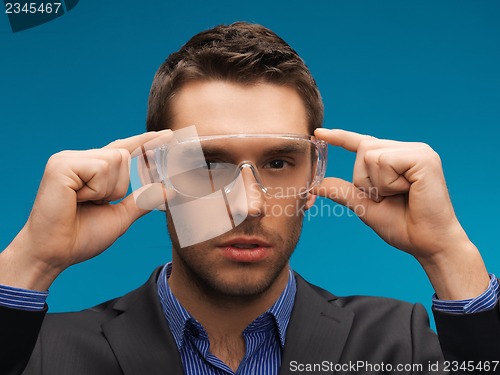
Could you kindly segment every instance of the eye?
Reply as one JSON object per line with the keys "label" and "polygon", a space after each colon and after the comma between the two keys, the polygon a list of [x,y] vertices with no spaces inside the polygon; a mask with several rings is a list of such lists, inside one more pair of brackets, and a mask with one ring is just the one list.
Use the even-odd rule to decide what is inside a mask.
{"label": "eye", "polygon": [[214,161],[206,160],[204,163],[200,164],[199,168],[201,169],[213,171],[223,171],[231,169],[232,165],[230,164],[218,161]]}
{"label": "eye", "polygon": [[265,168],[272,169],[282,169],[290,165],[289,164],[287,161],[281,159],[277,159],[269,162],[265,165]]}
{"label": "eye", "polygon": [[212,161],[207,160],[205,164],[204,162],[203,168],[213,170],[219,169],[223,167],[223,163]]}

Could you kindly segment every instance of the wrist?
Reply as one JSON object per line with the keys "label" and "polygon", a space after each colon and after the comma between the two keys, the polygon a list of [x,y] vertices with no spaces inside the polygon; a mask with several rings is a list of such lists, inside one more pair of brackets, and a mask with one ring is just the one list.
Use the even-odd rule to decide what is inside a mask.
{"label": "wrist", "polygon": [[452,243],[445,249],[435,253],[431,256],[417,259],[424,269],[435,291],[438,298],[442,300],[462,300],[475,298],[483,293],[488,287],[490,279],[482,258],[476,246],[467,238]]}
{"label": "wrist", "polygon": [[57,277],[62,271],[62,270],[29,254],[37,254],[29,250],[27,241],[22,238],[20,233],[5,250],[0,253],[0,284],[18,288],[41,291],[47,291],[50,286]]}

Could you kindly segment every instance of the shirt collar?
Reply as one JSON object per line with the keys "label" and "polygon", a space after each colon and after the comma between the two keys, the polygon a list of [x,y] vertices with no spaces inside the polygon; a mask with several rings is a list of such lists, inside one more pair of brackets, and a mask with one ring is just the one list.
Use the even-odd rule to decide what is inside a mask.
{"label": "shirt collar", "polygon": [[[158,292],[164,315],[168,323],[179,350],[183,347],[186,327],[187,323],[200,325],[181,304],[173,294],[167,281],[170,275],[173,263],[169,262],[162,269],[157,283],[158,287]],[[279,335],[282,348],[284,348],[287,328],[289,323],[296,293],[296,283],[294,274],[290,268],[288,281],[284,290],[273,305],[267,311],[252,322],[245,331],[255,331],[264,328],[268,325],[268,318],[270,315],[274,319]]]}

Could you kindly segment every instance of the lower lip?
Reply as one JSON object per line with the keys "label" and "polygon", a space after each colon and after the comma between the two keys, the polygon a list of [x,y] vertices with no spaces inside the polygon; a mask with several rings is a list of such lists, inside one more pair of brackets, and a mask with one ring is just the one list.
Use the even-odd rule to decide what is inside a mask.
{"label": "lower lip", "polygon": [[244,249],[238,248],[231,246],[226,246],[220,248],[224,257],[232,261],[239,262],[258,262],[264,260],[268,256],[270,247],[259,247],[248,249]]}

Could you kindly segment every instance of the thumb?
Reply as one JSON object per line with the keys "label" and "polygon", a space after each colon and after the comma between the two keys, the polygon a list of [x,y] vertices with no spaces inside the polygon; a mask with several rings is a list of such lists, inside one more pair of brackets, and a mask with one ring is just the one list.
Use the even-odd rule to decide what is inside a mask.
{"label": "thumb", "polygon": [[166,202],[170,200],[175,196],[175,192],[171,189],[167,189],[162,183],[155,183],[146,185],[130,194],[117,204],[112,205],[115,209],[119,211],[122,228],[122,234],[138,219],[148,213],[155,209],[166,211]]}
{"label": "thumb", "polygon": [[166,211],[166,206],[168,201],[172,200],[176,195],[174,189],[169,189],[162,183],[151,183],[141,187],[133,192],[132,194],[134,198],[135,204],[140,210],[144,210],[148,211],[156,209],[163,211]]}
{"label": "thumb", "polygon": [[325,178],[319,186],[313,188],[312,193],[316,195],[328,198],[350,209],[359,216],[362,216],[367,210],[370,205],[374,203],[367,193],[359,189],[352,183],[339,178],[329,177],[331,178]]}

